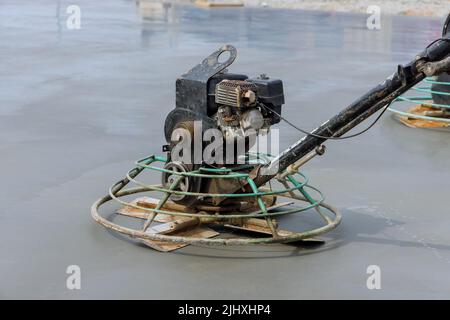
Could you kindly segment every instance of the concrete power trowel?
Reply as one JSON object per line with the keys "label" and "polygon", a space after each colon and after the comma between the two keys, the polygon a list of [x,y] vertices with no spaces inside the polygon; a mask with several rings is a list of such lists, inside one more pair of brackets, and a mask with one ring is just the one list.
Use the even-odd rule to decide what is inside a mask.
{"label": "concrete power trowel", "polygon": [[[159,251],[172,251],[188,245],[241,245],[319,241],[317,237],[337,227],[341,221],[341,215],[333,206],[324,203],[322,194],[298,168],[325,150],[324,142],[329,139],[346,139],[362,133],[372,127],[390,105],[404,93],[428,77],[447,77],[450,70],[450,35],[447,31],[449,21],[448,17],[442,37],[431,43],[409,63],[399,66],[395,73],[311,132],[304,132],[305,136],[277,156],[255,151],[256,137],[268,135],[271,126],[283,120],[291,123],[281,115],[284,98],[282,81],[262,75],[252,78],[242,74],[229,73],[227,69],[237,57],[237,51],[232,45],[225,45],[213,53],[192,69],[176,80],[176,106],[166,117],[164,132],[167,143],[163,147],[164,156],[152,155],[139,160],[124,178],[110,187],[108,195],[97,200],[91,207],[92,218],[104,227],[134,238]],[[317,226],[299,231],[293,220],[299,213],[317,215]],[[108,220],[99,214],[99,207],[112,200],[120,204],[114,213],[121,216],[121,224],[114,222],[111,214]],[[371,125],[359,133],[344,135],[379,110],[383,110]],[[289,228],[281,228],[280,218],[289,216]],[[226,53],[229,57],[221,62]]]}
{"label": "concrete power trowel", "polygon": [[[450,74],[445,72],[435,76],[428,77],[423,81],[424,85],[412,87],[411,94],[399,96],[394,102],[398,106],[391,106],[388,110],[393,113],[396,119],[407,126],[415,128],[450,128]],[[445,37],[450,31],[450,14],[445,21],[442,36]],[[405,110],[399,105],[405,105],[409,107]],[[442,63],[446,63],[444,60]]]}

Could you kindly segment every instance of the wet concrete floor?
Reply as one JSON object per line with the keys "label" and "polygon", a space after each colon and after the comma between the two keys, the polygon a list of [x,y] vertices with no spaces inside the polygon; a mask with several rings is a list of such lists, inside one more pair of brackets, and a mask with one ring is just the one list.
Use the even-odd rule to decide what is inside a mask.
{"label": "wet concrete floor", "polygon": [[[307,129],[313,129],[374,85],[395,71],[397,64],[408,62],[440,33],[441,22],[438,18],[383,16],[381,31],[367,30],[365,15],[281,10],[264,8],[206,9],[173,4],[157,5],[136,1],[76,1],[81,9],[81,30],[69,30],[66,25],[68,1],[46,1],[2,0],[0,4],[0,178],[0,298],[234,298],[238,299],[259,298],[291,299],[302,298],[450,298],[450,211],[449,207],[450,143],[448,132],[409,129],[386,115],[370,132],[354,139],[327,143],[327,154],[307,164],[303,170],[343,214],[343,223],[327,236],[325,246],[310,248],[278,245],[266,247],[225,248],[188,247],[172,254],[162,254],[109,233],[92,221],[89,210],[92,202],[106,193],[108,187],[123,176],[137,158],[161,151],[163,122],[168,111],[174,107],[174,83],[177,76],[189,69],[222,44],[229,43],[238,48],[239,56],[229,71],[257,75],[264,73],[284,80],[286,100],[283,115]],[[81,266],[82,290],[67,290],[66,285],[66,267],[73,264]],[[381,270],[381,290],[367,290],[368,265],[378,265]],[[281,122],[281,146],[286,147],[302,136]]]}

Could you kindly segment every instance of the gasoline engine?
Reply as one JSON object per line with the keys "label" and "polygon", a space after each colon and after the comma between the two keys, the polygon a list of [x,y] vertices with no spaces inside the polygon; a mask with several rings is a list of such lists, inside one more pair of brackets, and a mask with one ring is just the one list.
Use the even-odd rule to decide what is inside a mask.
{"label": "gasoline engine", "polygon": [[[226,45],[213,53],[200,64],[181,76],[176,82],[176,107],[167,116],[164,127],[165,137],[168,144],[162,147],[168,154],[165,169],[186,172],[205,166],[212,168],[219,166],[223,168],[234,168],[239,163],[246,162],[245,157],[251,147],[255,144],[257,135],[267,134],[272,125],[280,122],[281,107],[284,102],[283,84],[281,80],[270,78],[264,74],[253,78],[240,74],[228,73],[226,69],[235,59],[238,51],[232,46]],[[207,143],[203,141],[204,132],[211,129],[218,129],[221,139],[218,143],[221,154],[210,161],[206,161],[203,156]],[[212,187],[210,179],[186,178],[177,189],[185,192],[206,191]],[[170,200],[180,203],[189,204],[194,201],[196,197],[173,195]],[[162,184],[168,188],[175,178],[171,173],[162,173]],[[191,156],[187,157],[175,146],[181,142],[187,142]],[[229,58],[223,62],[219,62],[219,56],[229,52]],[[195,139],[201,139],[201,148],[195,149]],[[174,132],[181,129],[181,134],[174,136]],[[231,154],[232,158],[226,158]]]}
{"label": "gasoline engine", "polygon": [[[267,129],[272,125],[280,121],[279,117],[262,106],[267,105],[274,110],[279,113],[284,102],[283,85],[281,80],[271,79],[263,74],[258,77],[249,79],[246,75],[229,73],[224,69],[231,64],[236,56],[236,49],[231,46],[225,46],[213,54],[201,64],[180,77],[176,82],[176,108],[167,115],[164,129],[166,139],[170,144],[172,132],[182,124],[194,121],[203,121],[204,129],[217,128],[221,130],[225,139],[237,139],[245,137],[247,130],[252,129],[257,132],[261,129]],[[230,51],[230,59],[225,63],[217,63],[212,67],[207,64],[222,53]]]}

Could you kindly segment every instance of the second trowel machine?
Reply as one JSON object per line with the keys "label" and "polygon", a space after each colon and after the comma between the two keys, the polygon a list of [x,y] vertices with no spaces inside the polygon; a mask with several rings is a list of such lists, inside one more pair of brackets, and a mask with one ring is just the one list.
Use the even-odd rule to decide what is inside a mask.
{"label": "second trowel machine", "polygon": [[[103,226],[136,239],[157,250],[170,251],[190,244],[203,245],[235,245],[281,243],[308,241],[338,226],[342,217],[335,208],[323,202],[323,196],[318,189],[309,184],[308,178],[298,170],[305,163],[325,151],[324,142],[329,139],[343,139],[352,137],[366,131],[375,123],[394,100],[427,77],[433,77],[450,72],[450,35],[444,32],[443,36],[432,43],[405,65],[399,65],[396,72],[312,132],[305,132],[305,136],[276,156],[254,151],[260,136],[275,140],[269,130],[271,126],[283,120],[303,132],[281,115],[284,98],[282,81],[262,75],[252,78],[242,74],[230,73],[226,70],[235,60],[238,51],[230,45],[223,46],[176,80],[176,107],[166,117],[164,132],[167,144],[162,147],[167,156],[151,156],[138,160],[135,167],[128,172],[125,178],[114,184],[107,195],[94,203],[91,210],[93,218]],[[113,199],[121,205],[115,213],[138,220],[138,224],[118,224],[99,215],[99,207]],[[292,216],[301,213],[318,215],[321,222],[315,227],[299,231],[299,224]],[[378,117],[363,131],[350,135],[344,134],[380,110]],[[281,217],[291,215],[291,219],[287,219],[289,228],[285,228]],[[221,56],[229,54],[225,61],[221,61]]]}
{"label": "second trowel machine", "polygon": [[[426,78],[423,84],[416,86],[407,94],[398,97],[395,101],[396,104],[387,109],[394,114],[396,119],[409,127],[420,128],[450,128],[450,74],[444,72],[437,76],[430,77]],[[442,35],[445,37],[450,31],[450,14],[444,24]],[[443,63],[446,63],[444,59]]]}

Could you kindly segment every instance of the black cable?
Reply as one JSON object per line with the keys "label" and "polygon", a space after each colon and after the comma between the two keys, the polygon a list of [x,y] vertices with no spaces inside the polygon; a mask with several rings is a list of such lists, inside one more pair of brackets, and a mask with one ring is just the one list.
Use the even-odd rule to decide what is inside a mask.
{"label": "black cable", "polygon": [[378,116],[372,123],[372,124],[365,129],[355,134],[350,135],[342,137],[324,136],[318,135],[300,128],[295,125],[288,120],[286,119],[274,110],[264,104],[260,103],[263,107],[272,112],[279,117],[284,121],[297,130],[307,135],[322,139],[341,140],[352,138],[360,135],[366,132],[374,126],[379,120],[389,107],[391,105],[392,101],[390,101],[383,110]]}

